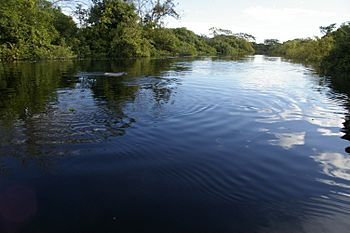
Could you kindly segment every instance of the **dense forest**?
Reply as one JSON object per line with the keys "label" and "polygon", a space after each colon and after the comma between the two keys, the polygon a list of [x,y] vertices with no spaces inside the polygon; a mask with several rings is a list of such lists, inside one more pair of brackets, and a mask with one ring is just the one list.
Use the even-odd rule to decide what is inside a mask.
{"label": "dense forest", "polygon": [[[176,5],[172,0],[157,1],[147,0],[93,0],[88,8],[78,4],[75,8],[72,16],[65,15],[60,8],[60,1],[54,2],[43,0],[9,0],[0,2],[0,60],[40,59],[45,58],[91,57],[107,57],[111,58],[128,57],[173,56],[218,55],[240,56],[255,53],[252,45],[247,39],[247,34],[234,34],[227,30],[212,28],[213,37],[200,36],[184,28],[171,29],[163,27],[163,18],[168,17],[180,17],[175,9]],[[74,0],[68,3],[74,5]],[[77,20],[73,21],[73,15]]]}
{"label": "dense forest", "polygon": [[[350,71],[350,23],[345,23],[337,29],[335,24],[320,28],[324,35],[320,38],[295,39],[281,43],[275,39],[268,39],[262,44],[257,44],[253,36],[243,33],[234,33],[229,30],[210,28],[211,36],[197,35],[193,32],[185,28],[165,28],[163,22],[166,17],[179,17],[174,0],[91,0],[90,4],[84,6],[73,0],[60,0],[56,1],[38,0],[9,0],[0,2],[0,59],[4,61],[9,60],[21,60],[28,59],[32,60],[52,58],[90,58],[151,57],[180,56],[214,55],[233,56],[237,57],[256,53],[276,56],[280,56],[300,62],[311,64],[323,74],[328,75],[347,75]],[[61,8],[63,3],[71,6],[71,15],[66,15]]]}

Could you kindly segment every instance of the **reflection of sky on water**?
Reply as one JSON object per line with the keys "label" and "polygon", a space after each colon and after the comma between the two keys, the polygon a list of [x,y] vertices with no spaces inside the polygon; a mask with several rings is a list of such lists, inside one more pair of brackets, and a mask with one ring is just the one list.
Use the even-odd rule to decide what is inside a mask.
{"label": "reflection of sky on water", "polygon": [[[350,159],[349,155],[345,155],[340,153],[330,152],[323,152],[311,157],[320,165],[323,174],[327,177],[323,178],[317,178],[317,181],[331,187],[328,194],[323,195],[318,198],[314,198],[304,204],[311,213],[317,212],[320,214],[309,214],[308,221],[303,222],[303,228],[307,232],[347,232],[350,227],[349,217],[350,205],[349,207],[350,199]],[[336,224],[334,221],[336,219]]]}
{"label": "reflection of sky on water", "polygon": [[322,167],[323,173],[331,177],[338,178],[339,178],[350,181],[350,158],[348,155],[344,155],[339,153],[321,153],[316,156],[313,157],[317,163],[318,161]]}
{"label": "reflection of sky on water", "polygon": [[320,129],[316,130],[324,136],[336,136],[340,137],[344,135],[344,133],[337,131],[339,132],[335,132],[330,129],[324,128],[318,128]]}
{"label": "reflection of sky on water", "polygon": [[[308,108],[304,110],[305,120],[314,125],[316,125],[322,127],[332,127],[341,128],[344,120],[344,116],[346,113],[344,109],[335,103],[333,102],[329,102],[327,108],[324,108],[313,104]],[[339,115],[336,118],[335,115]]]}
{"label": "reflection of sky on water", "polygon": [[[142,202],[142,189],[171,201],[191,200],[199,201],[198,194],[202,195],[204,206],[211,200],[233,210],[227,204],[240,204],[234,208],[249,217],[243,219],[262,218],[267,232],[342,232],[346,228],[350,193],[350,158],[342,153],[348,142],[339,138],[344,134],[340,132],[346,111],[336,98],[328,98],[324,91],[327,87],[320,86],[305,67],[283,62],[277,58],[256,57],[246,62],[201,60],[189,63],[183,62],[176,70],[146,75],[134,75],[119,79],[78,76],[65,86],[54,88],[53,95],[41,111],[32,111],[16,123],[11,133],[0,125],[0,141],[29,155],[52,151],[52,155],[83,155],[72,158],[67,156],[55,164],[55,172],[64,174],[62,180],[69,178],[78,184],[70,190],[63,182],[57,182],[57,188],[74,194],[81,193],[81,178],[75,176],[85,170],[92,174],[94,182],[87,181],[89,190],[111,190],[110,184],[114,183],[115,191],[110,197],[102,193],[101,200],[111,201],[110,207],[121,208],[116,204],[118,194],[129,198],[131,193]],[[224,214],[211,218],[214,224],[224,219],[230,225],[233,218]],[[11,166],[0,161],[0,174],[5,174]],[[71,159],[78,162],[65,168],[58,167]],[[189,215],[198,213],[198,207],[189,208]],[[49,198],[46,204],[51,208],[53,195]],[[202,211],[212,213],[212,205]],[[66,173],[70,169],[76,172],[73,176]],[[98,209],[96,213],[105,213],[105,209]],[[77,206],[78,211],[85,212],[81,206]],[[250,210],[256,212],[256,216],[251,216]],[[174,194],[173,198],[169,199],[165,196]],[[125,212],[131,207],[126,203]],[[2,138],[1,132],[9,134]],[[85,150],[81,150],[81,145],[87,146]],[[68,216],[59,211],[57,215]],[[169,209],[165,202],[159,202]],[[147,195],[145,203],[150,203]],[[141,207],[134,212],[142,212]],[[346,210],[339,214],[338,209]]]}
{"label": "reflection of sky on water", "polygon": [[[320,85],[321,78],[313,73],[311,70],[301,65],[293,64],[288,63],[288,67],[284,65],[287,63],[277,58],[268,58],[261,56],[254,56],[252,64],[253,68],[248,70],[236,70],[235,74],[238,78],[231,79],[232,85],[240,95],[232,100],[232,105],[235,111],[230,115],[244,115],[250,117],[256,122],[262,124],[271,124],[297,121],[306,122],[314,126],[321,128],[317,133],[321,133],[324,136],[343,136],[336,129],[342,128],[345,116],[347,111],[343,106],[345,98],[328,98],[326,94],[331,91],[329,87]],[[297,145],[301,144],[302,139],[299,135],[295,136],[291,135],[277,134],[276,138],[282,138],[284,145],[287,141],[291,142],[293,138],[297,138],[299,142]],[[291,132],[300,132],[300,129],[295,129]],[[270,133],[276,133],[270,127]],[[292,134],[289,131],[280,133]]]}
{"label": "reflection of sky on water", "polygon": [[296,146],[305,144],[305,137],[306,133],[305,132],[302,132],[298,133],[275,133],[276,139],[272,140],[270,140],[270,143],[273,145],[277,145],[283,147],[283,148],[288,150],[291,149]]}

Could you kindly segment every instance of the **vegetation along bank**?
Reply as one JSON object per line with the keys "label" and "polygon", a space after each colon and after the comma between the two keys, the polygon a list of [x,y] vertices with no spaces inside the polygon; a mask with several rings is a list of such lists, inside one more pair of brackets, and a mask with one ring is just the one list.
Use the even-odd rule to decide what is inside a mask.
{"label": "vegetation along bank", "polygon": [[[313,65],[323,75],[350,76],[350,23],[345,23],[337,29],[335,24],[320,28],[323,33],[322,38],[295,39],[282,43],[274,39],[267,39],[263,44],[256,44],[253,36],[243,33],[232,33],[231,31],[215,28],[210,28],[211,36],[197,35],[193,32],[185,28],[165,28],[163,22],[165,17],[179,18],[174,0],[153,1],[149,0],[92,0],[88,8],[71,0],[55,1],[39,0],[9,0],[0,2],[0,57],[2,61],[47,59],[54,58],[100,58],[104,57],[113,58],[183,56],[216,55],[239,57],[256,53],[284,57],[295,61]],[[65,14],[60,7],[62,1],[74,7],[71,15]]]}

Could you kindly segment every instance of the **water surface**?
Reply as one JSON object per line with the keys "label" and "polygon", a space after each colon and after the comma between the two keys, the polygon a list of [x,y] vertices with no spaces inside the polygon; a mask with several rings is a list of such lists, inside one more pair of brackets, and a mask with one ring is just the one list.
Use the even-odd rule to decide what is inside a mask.
{"label": "water surface", "polygon": [[[350,198],[349,115],[349,84],[320,77],[307,67],[270,57],[256,56],[240,60],[210,58],[190,59],[47,62],[6,64],[0,65],[0,232],[172,232],[176,233],[221,232],[350,232]],[[105,72],[128,72],[128,76],[116,77],[92,75]]]}

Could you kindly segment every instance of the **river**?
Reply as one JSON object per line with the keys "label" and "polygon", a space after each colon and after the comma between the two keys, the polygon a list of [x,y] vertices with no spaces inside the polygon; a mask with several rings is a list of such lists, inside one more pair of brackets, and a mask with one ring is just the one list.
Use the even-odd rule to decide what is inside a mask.
{"label": "river", "polygon": [[[230,232],[337,233],[350,232],[350,155],[349,84],[318,76],[311,68],[273,57],[253,56],[238,60],[219,58],[146,59],[140,60],[23,62],[0,65],[0,233],[25,232],[96,233],[123,232],[220,233]],[[105,73],[128,72],[120,77],[97,75]]]}

